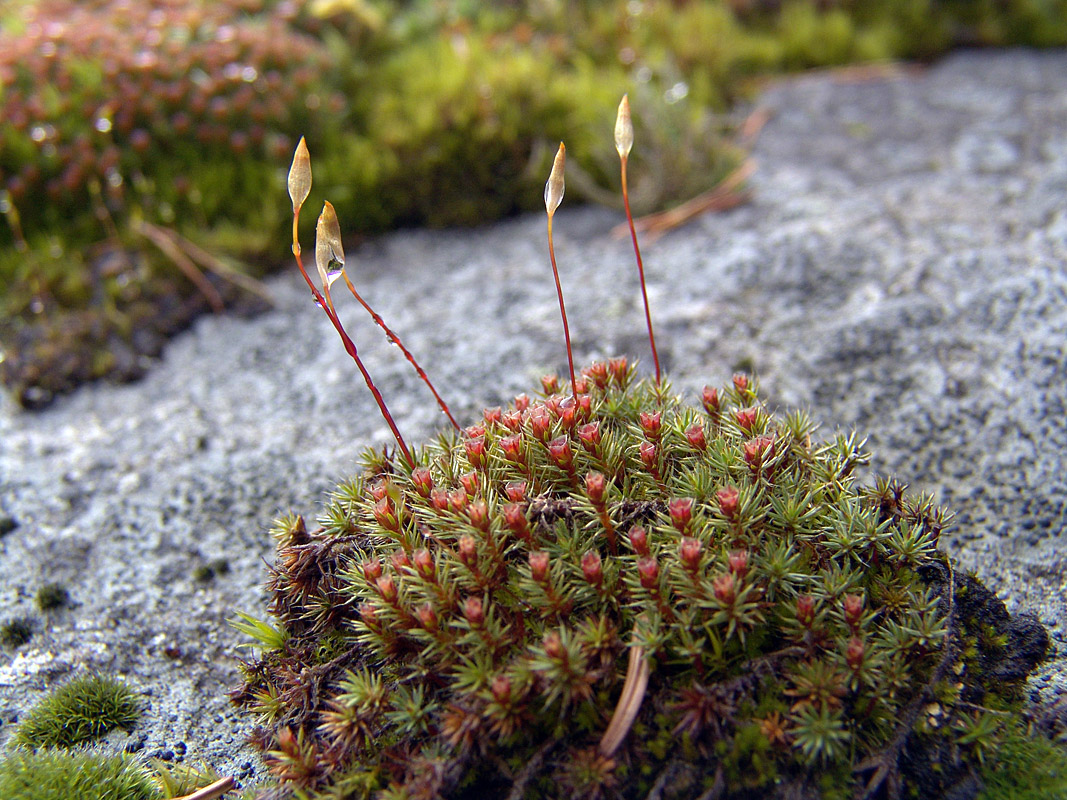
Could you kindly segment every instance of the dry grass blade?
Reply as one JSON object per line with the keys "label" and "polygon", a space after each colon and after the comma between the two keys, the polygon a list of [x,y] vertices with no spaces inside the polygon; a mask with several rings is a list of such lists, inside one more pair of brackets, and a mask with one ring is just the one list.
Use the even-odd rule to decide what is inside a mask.
{"label": "dry grass blade", "polygon": [[230,791],[235,787],[235,780],[231,777],[225,777],[191,794],[178,798],[174,800],[215,800]]}
{"label": "dry grass blade", "polygon": [[162,228],[146,223],[141,224],[155,228],[159,233],[170,238],[172,242],[203,268],[229,281],[235,285],[273,305],[274,299],[264,283],[236,269],[218,257],[213,255],[173,230]]}
{"label": "dry grass blade", "polygon": [[[755,171],[756,163],[752,158],[747,158],[742,164],[725,178],[714,188],[680,205],[666,211],[641,217],[634,220],[635,229],[647,235],[646,242],[651,244],[667,232],[684,224],[702,213],[727,210],[747,202],[751,197],[751,191],[742,188],[745,182]],[[617,238],[622,238],[629,234],[628,226],[623,223],[612,229],[612,235]]]}
{"label": "dry grass blade", "polygon": [[631,644],[629,654],[629,663],[623,689],[611,720],[601,739],[598,748],[601,754],[607,757],[612,756],[630,731],[645,696],[650,670],[643,648],[636,644]]}
{"label": "dry grass blade", "polygon": [[207,280],[202,272],[188,255],[168,236],[160,229],[153,225],[142,221],[135,226],[135,230],[151,242],[169,259],[179,268],[204,296],[215,313],[222,313],[225,309],[225,303],[216,288]]}

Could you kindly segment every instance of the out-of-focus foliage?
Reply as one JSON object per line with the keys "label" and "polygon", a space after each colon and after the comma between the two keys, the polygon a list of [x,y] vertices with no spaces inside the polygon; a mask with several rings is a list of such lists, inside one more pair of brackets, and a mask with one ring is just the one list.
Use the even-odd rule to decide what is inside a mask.
{"label": "out-of-focus foliage", "polygon": [[[64,386],[35,364],[59,362],[72,341],[96,342],[99,349],[76,359],[83,379],[115,370],[114,342],[131,343],[143,319],[166,319],[157,333],[164,335],[192,313],[180,299],[181,312],[155,313],[163,297],[195,297],[192,283],[146,240],[144,223],[176,230],[214,253],[254,258],[276,250],[285,237],[284,170],[299,135],[316,151],[316,187],[331,198],[351,231],[369,232],[402,224],[472,224],[540,205],[540,184],[559,139],[576,152],[574,189],[593,197],[617,187],[618,165],[607,132],[620,94],[630,92],[641,153],[629,166],[636,213],[707,190],[739,161],[719,118],[763,76],[789,70],[891,58],[928,58],[954,45],[1067,44],[1067,0],[515,0],[490,4],[464,0],[225,0],[210,3],[199,0],[9,0],[0,3],[0,218],[0,365],[9,384]],[[74,323],[71,310],[86,310]]]}

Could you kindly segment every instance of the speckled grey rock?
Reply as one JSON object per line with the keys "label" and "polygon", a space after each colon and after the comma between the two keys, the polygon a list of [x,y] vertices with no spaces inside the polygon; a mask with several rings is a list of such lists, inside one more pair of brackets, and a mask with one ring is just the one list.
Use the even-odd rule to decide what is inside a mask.
{"label": "speckled grey rock", "polygon": [[[958,523],[943,543],[965,567],[975,569],[1014,611],[1033,610],[1052,630],[1057,650],[1033,685],[1050,697],[1067,690],[1063,656],[1067,424],[1067,52],[958,53],[927,71],[905,70],[858,83],[830,74],[799,78],[771,87],[760,101],[775,113],[758,140],[754,203],[672,232],[645,252],[660,350],[676,389],[693,397],[704,383],[722,384],[738,364],[752,364],[775,405],[807,407],[828,431],[854,427],[869,435],[877,470],[933,493],[958,512]],[[136,386],[91,386],[38,414],[21,413],[7,400],[0,411],[0,515],[18,523],[0,539],[0,618],[32,617],[38,629],[32,641],[0,657],[0,741],[32,701],[72,671],[94,667],[124,676],[148,695],[149,713],[124,746],[212,763],[225,772],[240,774],[259,762],[243,742],[253,724],[229,708],[224,691],[236,684],[239,635],[225,624],[237,609],[261,613],[271,517],[290,508],[313,517],[324,492],[354,468],[360,449],[390,441],[358,374],[294,275],[273,282],[278,309],[255,320],[207,318],[167,348],[164,360]],[[462,421],[527,389],[546,371],[565,371],[565,357],[540,216],[471,231],[398,233],[349,254],[360,288],[426,366]],[[613,211],[565,206],[556,217],[556,247],[579,361],[621,353],[649,358],[629,241],[612,239]],[[402,430],[416,443],[442,425],[432,399],[397,352],[350,303],[344,315]],[[69,586],[74,606],[44,615],[32,605],[36,588],[53,580]],[[197,581],[197,566],[226,559],[230,572]]]}

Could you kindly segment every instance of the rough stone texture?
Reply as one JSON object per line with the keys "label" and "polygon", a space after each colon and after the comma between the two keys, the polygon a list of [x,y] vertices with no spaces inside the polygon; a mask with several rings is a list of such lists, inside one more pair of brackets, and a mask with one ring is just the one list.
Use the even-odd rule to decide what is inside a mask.
{"label": "rough stone texture", "polygon": [[[738,365],[753,365],[776,405],[807,407],[827,430],[854,427],[870,435],[877,470],[931,492],[960,514],[944,545],[1016,610],[1032,610],[1052,631],[1057,653],[1033,683],[1049,699],[1067,691],[1063,654],[1067,417],[1067,52],[958,53],[928,71],[902,70],[865,82],[824,73],[773,86],[759,101],[775,113],[758,141],[754,204],[669,234],[644,252],[661,354],[677,389],[694,397],[704,383],[722,384]],[[9,400],[0,409],[0,512],[18,525],[0,538],[0,619],[32,616],[38,629],[32,641],[0,658],[0,741],[27,707],[70,671],[90,667],[117,673],[148,694],[149,714],[128,741],[150,753],[204,760],[234,774],[257,759],[242,743],[252,723],[230,710],[223,692],[237,683],[238,634],[225,624],[237,609],[261,614],[270,519],[289,508],[313,517],[323,493],[351,470],[362,447],[387,444],[389,435],[355,369],[293,274],[273,283],[278,309],[255,320],[207,318],[171,345],[158,367],[136,386],[90,386],[39,415],[17,411]],[[544,241],[544,219],[536,215],[474,231],[402,232],[349,254],[360,289],[421,359],[462,421],[531,387],[541,373],[567,369]],[[601,208],[563,209],[556,215],[557,249],[579,363],[617,353],[646,356],[647,343],[629,242],[609,235],[620,215]],[[352,302],[344,315],[402,430],[417,443],[443,422],[424,386]],[[52,580],[69,586],[74,607],[44,615],[32,605],[36,588]],[[232,569],[208,582],[194,579],[195,567],[224,557]]]}

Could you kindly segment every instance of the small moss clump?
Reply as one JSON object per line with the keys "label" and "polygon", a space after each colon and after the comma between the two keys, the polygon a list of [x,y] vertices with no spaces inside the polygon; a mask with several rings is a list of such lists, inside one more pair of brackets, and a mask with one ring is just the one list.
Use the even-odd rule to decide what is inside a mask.
{"label": "small moss clump", "polygon": [[18,748],[0,758],[0,796],[7,800],[145,800],[159,796],[149,772],[135,760],[122,756],[105,756],[90,752],[72,752],[50,748],[34,751]]}
{"label": "small moss clump", "polygon": [[40,610],[45,611],[53,610],[65,607],[69,604],[70,600],[69,592],[66,587],[61,584],[52,582],[42,585],[38,590],[35,596],[35,600],[36,604]]}
{"label": "small moss clump", "polygon": [[116,728],[131,729],[140,715],[140,703],[135,693],[123,683],[110,677],[93,674],[75,678],[57,690],[31,710],[15,731],[12,742],[29,748],[70,747],[92,741]]}
{"label": "small moss clump", "polygon": [[33,635],[34,627],[32,620],[20,617],[8,620],[0,625],[0,642],[4,647],[17,648],[29,642]]}

